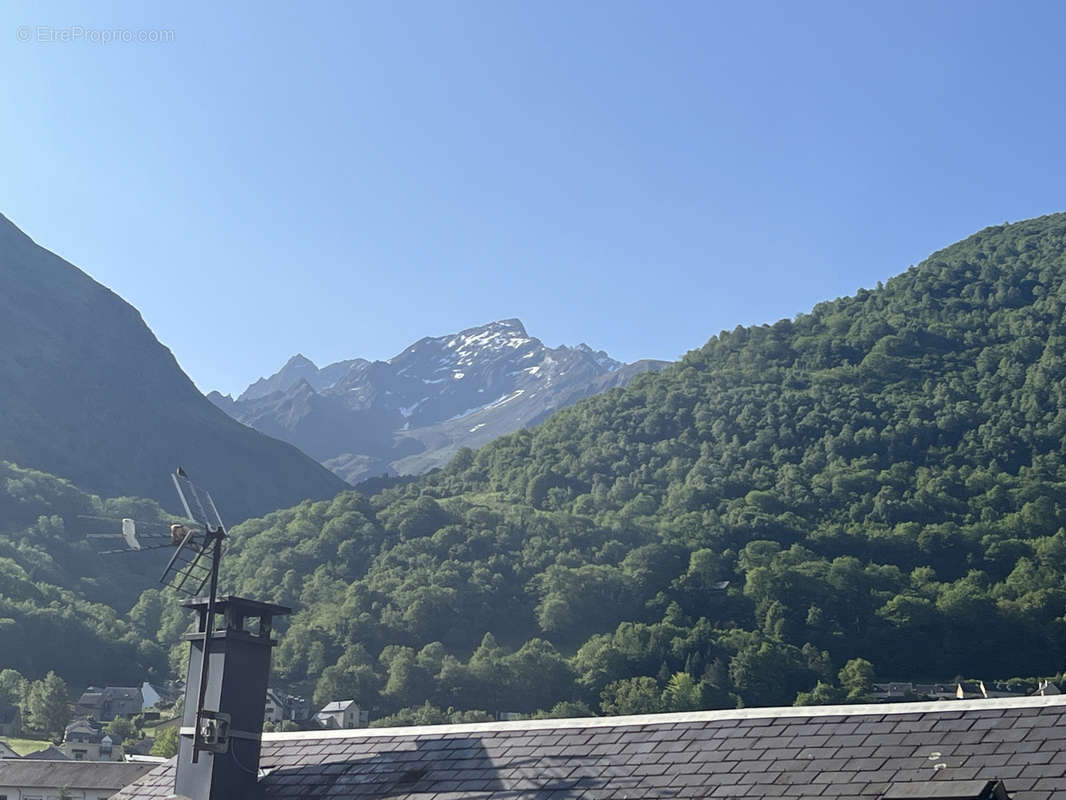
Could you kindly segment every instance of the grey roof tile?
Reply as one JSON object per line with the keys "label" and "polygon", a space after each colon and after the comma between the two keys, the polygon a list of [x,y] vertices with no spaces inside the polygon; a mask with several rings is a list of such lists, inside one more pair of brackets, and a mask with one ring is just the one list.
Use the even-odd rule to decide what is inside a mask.
{"label": "grey roof tile", "polygon": [[[1014,800],[1038,800],[1066,790],[1066,735],[1059,723],[1066,708],[1066,697],[1028,700],[935,703],[834,709],[829,713],[812,710],[776,709],[715,712],[656,717],[490,724],[402,730],[266,735],[260,765],[275,768],[263,782],[266,800],[292,797],[373,800],[542,800],[596,800],[600,798],[827,797],[875,800],[888,788],[903,782],[975,779],[1003,779]],[[165,797],[173,786],[174,767],[168,765],[115,797],[125,800]]]}

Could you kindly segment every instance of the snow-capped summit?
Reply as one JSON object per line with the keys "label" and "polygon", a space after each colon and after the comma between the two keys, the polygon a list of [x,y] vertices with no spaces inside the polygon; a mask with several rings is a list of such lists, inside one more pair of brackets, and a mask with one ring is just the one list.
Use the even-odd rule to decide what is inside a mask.
{"label": "snow-capped summit", "polygon": [[217,405],[240,421],[293,443],[351,482],[386,471],[421,472],[443,463],[461,446],[476,446],[504,433],[539,422],[550,413],[583,397],[625,383],[640,372],[663,367],[665,362],[642,362],[628,367],[583,343],[573,347],[549,348],[528,333],[519,319],[506,319],[442,336],[422,338],[387,361],[349,360],[319,369],[303,355],[294,356],[275,375],[256,381],[235,401],[217,396]]}
{"label": "snow-capped summit", "polygon": [[519,320],[506,320],[492,323],[444,336],[423,338],[391,359],[389,363],[402,372],[423,367],[434,373],[443,373],[460,368],[513,357],[516,353],[522,355],[543,345],[539,341],[528,336]]}

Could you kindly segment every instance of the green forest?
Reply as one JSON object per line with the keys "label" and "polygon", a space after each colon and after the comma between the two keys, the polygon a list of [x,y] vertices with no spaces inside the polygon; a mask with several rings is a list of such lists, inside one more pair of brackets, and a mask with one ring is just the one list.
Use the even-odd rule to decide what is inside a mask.
{"label": "green forest", "polygon": [[[858,700],[874,678],[935,680],[965,674],[987,679],[1059,674],[1066,656],[1066,214],[986,229],[872,290],[825,303],[791,320],[722,332],[670,368],[557,413],[541,425],[459,453],[447,467],[424,477],[284,509],[233,527],[223,570],[226,590],[293,606],[274,657],[275,682],[320,702],[353,698],[386,723],[478,719],[495,713],[578,715]],[[51,668],[75,685],[96,667],[37,641],[37,619],[97,642],[109,665],[165,671],[182,663],[175,642],[186,621],[167,595],[151,588],[136,599],[102,583],[71,529],[67,506],[113,512],[137,501],[99,501],[42,475],[7,467],[0,542],[0,652],[21,641],[29,653],[13,667],[34,678]]]}
{"label": "green forest", "polygon": [[165,515],[153,501],[130,498],[103,500],[80,490],[67,481],[0,461],[0,669],[12,669],[27,677],[41,678],[53,670],[75,687],[105,680],[114,683],[164,678],[168,669],[167,649],[142,635],[126,614],[152,579],[145,576],[157,573],[160,554],[140,561],[97,556],[101,548],[87,534],[116,528],[106,520],[127,517],[161,522]]}

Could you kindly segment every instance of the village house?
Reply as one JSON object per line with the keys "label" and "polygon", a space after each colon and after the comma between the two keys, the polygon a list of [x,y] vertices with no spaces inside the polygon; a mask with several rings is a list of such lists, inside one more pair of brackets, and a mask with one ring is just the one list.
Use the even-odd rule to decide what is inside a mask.
{"label": "village house", "polygon": [[308,720],[309,716],[309,706],[307,700],[302,697],[290,695],[274,688],[267,690],[264,715],[264,720],[275,724],[279,724],[284,721],[301,722]]}
{"label": "village house", "polygon": [[104,688],[90,687],[80,696],[75,705],[75,714],[79,716],[92,717],[98,721],[107,722],[119,717],[132,717],[142,712],[144,705],[144,699],[140,687],[109,687]]}
{"label": "village house", "polygon": [[0,800],[107,800],[118,790],[149,772],[155,765],[148,763],[124,763],[57,761],[22,759],[2,759],[0,763]]}
{"label": "village house", "polygon": [[354,700],[332,701],[316,713],[314,719],[322,728],[337,729],[363,728],[369,726],[369,710],[360,708]]}
{"label": "village house", "polygon": [[64,740],[60,748],[65,755],[75,761],[121,761],[123,757],[121,740],[104,731],[100,724],[88,719],[80,719],[74,721],[67,726],[64,733]]}
{"label": "village house", "polygon": [[872,684],[869,696],[875,700],[890,702],[897,701],[986,699],[993,698],[1056,694],[1060,691],[1055,685],[1046,680],[1040,681],[1036,688],[1029,691],[1015,682],[991,681],[987,683],[982,680],[927,684],[908,682],[880,682]]}
{"label": "village house", "polygon": [[70,760],[70,757],[60,749],[51,744],[43,749],[31,752],[22,756],[23,759],[30,760],[57,761]]}

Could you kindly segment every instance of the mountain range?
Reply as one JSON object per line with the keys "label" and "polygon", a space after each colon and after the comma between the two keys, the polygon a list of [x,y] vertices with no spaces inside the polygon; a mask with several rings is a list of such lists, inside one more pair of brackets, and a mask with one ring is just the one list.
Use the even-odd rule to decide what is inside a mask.
{"label": "mountain range", "polygon": [[112,496],[135,495],[154,498],[172,508],[176,499],[167,475],[179,464],[225,499],[223,511],[232,522],[307,499],[330,497],[344,486],[335,476],[295,448],[239,424],[210,404],[184,373],[169,350],[158,341],[134,307],[71,264],[36,244],[5,217],[0,217],[0,454],[8,460],[66,478],[95,493]]}
{"label": "mountain range", "polygon": [[[1066,448],[1066,213],[982,230],[877,287],[818,305],[793,319],[724,331],[667,368],[571,405],[543,422],[461,452],[439,471],[294,506],[233,526],[222,577],[225,590],[297,608],[281,629],[274,662],[280,686],[320,701],[345,696],[397,723],[446,708],[568,715],[862,700],[874,675],[930,681],[979,669],[986,679],[1056,675],[1066,657]],[[181,609],[154,589],[129,608],[135,578],[117,564],[93,562],[81,515],[127,516],[167,523],[155,504],[125,498],[102,500],[48,475],[0,462],[0,650],[29,678],[51,669],[82,683],[105,677],[115,665],[161,676],[180,654]],[[328,372],[297,358],[298,382],[325,398],[359,362]],[[461,361],[476,348],[455,335],[422,346],[456,350],[439,376],[469,372]],[[497,323],[477,344],[524,338],[513,323]],[[49,360],[76,346],[31,330]],[[284,376],[257,384],[260,399],[283,392]],[[48,287],[62,297],[71,294],[65,278]],[[28,312],[42,299],[26,294],[18,307]],[[218,492],[227,509],[240,498]]]}
{"label": "mountain range", "polygon": [[506,319],[443,336],[422,338],[388,361],[345,360],[320,368],[301,354],[293,357],[274,375],[257,380],[235,399],[213,391],[208,396],[221,410],[262,432],[294,444],[352,484],[379,474],[418,474],[442,465],[462,447],[477,447],[501,435],[539,423],[550,414],[582,398],[624,385],[639,373],[660,370],[669,362],[645,360],[624,364],[584,344],[551,348],[529,335],[519,319]]}

